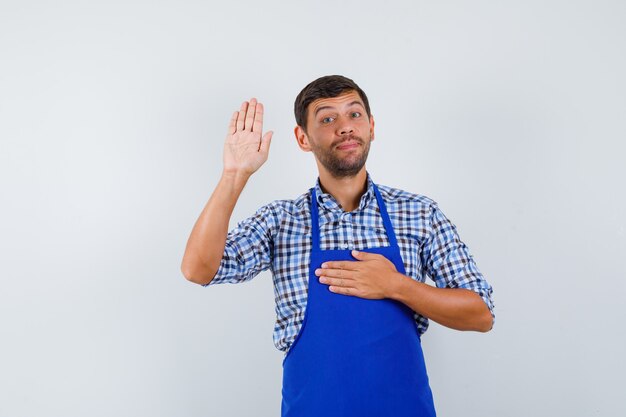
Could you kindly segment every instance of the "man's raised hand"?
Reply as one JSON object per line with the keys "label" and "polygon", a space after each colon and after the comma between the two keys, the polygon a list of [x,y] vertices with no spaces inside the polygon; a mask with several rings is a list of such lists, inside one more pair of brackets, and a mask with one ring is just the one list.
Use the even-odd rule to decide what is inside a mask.
{"label": "man's raised hand", "polygon": [[262,135],[264,105],[252,97],[249,102],[243,102],[239,111],[234,112],[229,124],[228,131],[225,142],[223,158],[224,166],[224,172],[238,174],[250,175],[256,171],[267,159],[273,131],[269,131]]}

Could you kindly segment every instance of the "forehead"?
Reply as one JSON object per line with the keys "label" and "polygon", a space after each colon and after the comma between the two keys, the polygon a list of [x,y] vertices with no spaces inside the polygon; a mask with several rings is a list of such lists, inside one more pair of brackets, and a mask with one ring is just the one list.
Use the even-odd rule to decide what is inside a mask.
{"label": "forehead", "polygon": [[309,106],[309,115],[314,115],[319,109],[327,107],[334,109],[339,109],[350,105],[356,102],[362,106],[364,106],[363,102],[359,95],[356,91],[352,90],[344,93],[336,97],[328,98],[322,98],[314,100]]}

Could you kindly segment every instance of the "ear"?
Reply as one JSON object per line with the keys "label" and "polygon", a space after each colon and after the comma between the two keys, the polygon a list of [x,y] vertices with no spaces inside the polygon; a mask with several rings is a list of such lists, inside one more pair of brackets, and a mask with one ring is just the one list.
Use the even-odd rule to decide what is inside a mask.
{"label": "ear", "polygon": [[306,152],[310,152],[311,150],[307,135],[302,127],[298,125],[294,128],[294,132],[298,145],[302,150]]}
{"label": "ear", "polygon": [[370,120],[370,134],[371,140],[372,142],[375,138],[374,132],[374,128],[375,124],[373,115],[370,115],[369,122]]}

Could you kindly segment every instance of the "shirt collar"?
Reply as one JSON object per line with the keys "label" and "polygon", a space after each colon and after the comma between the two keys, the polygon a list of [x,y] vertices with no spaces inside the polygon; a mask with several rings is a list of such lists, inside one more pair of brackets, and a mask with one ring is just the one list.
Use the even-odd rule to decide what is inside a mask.
{"label": "shirt collar", "polygon": [[[336,200],[331,194],[323,192],[320,185],[320,181],[318,176],[314,187],[318,205],[319,206],[328,210],[333,211],[337,210],[342,211],[342,209]],[[365,192],[361,197],[357,210],[363,210],[370,202],[374,196],[373,182],[368,171],[367,174],[367,188]]]}

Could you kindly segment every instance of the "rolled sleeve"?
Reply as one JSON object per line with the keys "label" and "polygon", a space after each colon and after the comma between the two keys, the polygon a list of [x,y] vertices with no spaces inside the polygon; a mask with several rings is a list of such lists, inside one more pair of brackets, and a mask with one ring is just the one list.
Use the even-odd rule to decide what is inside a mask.
{"label": "rolled sleeve", "polygon": [[434,203],[431,207],[430,228],[430,236],[424,246],[423,255],[423,262],[429,275],[439,288],[464,288],[476,292],[483,300],[489,309],[495,324],[494,304],[492,297],[492,287],[485,279],[479,270],[467,246],[460,240],[455,226]]}
{"label": "rolled sleeve", "polygon": [[263,271],[269,268],[272,262],[272,255],[274,228],[277,223],[276,210],[272,203],[259,208],[254,215],[238,223],[236,227],[228,232],[223,255],[216,275],[206,286],[225,283],[235,284],[250,280]]}

